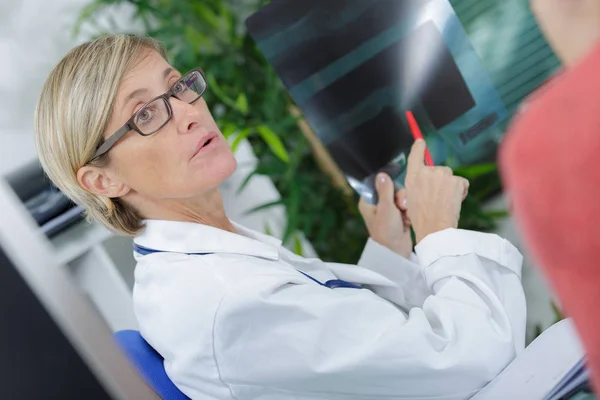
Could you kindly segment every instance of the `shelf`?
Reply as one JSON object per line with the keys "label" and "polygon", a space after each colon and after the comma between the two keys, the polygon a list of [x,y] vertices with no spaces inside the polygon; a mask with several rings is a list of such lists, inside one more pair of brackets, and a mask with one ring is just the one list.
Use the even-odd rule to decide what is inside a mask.
{"label": "shelf", "polygon": [[113,332],[125,329],[139,329],[133,309],[133,303],[132,292],[103,246],[97,245],[70,262],[69,267],[71,274],[78,286],[87,294],[99,313],[103,316]]}
{"label": "shelf", "polygon": [[87,221],[81,221],[51,239],[51,242],[56,251],[57,259],[61,264],[66,264],[80,256],[91,249],[95,246],[100,244],[115,235],[111,231],[96,223],[89,224]]}

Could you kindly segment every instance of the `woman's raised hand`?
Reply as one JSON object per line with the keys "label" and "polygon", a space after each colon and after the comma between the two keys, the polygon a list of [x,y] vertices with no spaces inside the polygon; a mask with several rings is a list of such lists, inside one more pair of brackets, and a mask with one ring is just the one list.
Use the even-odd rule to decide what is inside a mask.
{"label": "woman's raised hand", "polygon": [[407,213],[415,232],[417,243],[430,234],[449,228],[457,228],[459,220],[462,202],[468,193],[469,183],[465,178],[454,176],[452,170],[446,166],[432,167],[426,166],[424,160],[426,145],[424,140],[417,140],[414,144],[408,157],[407,174],[405,182],[407,193]]}
{"label": "woman's raised hand", "polygon": [[376,188],[379,200],[377,205],[371,205],[367,203],[361,198],[359,205],[359,209],[363,217],[371,238],[382,245],[403,256],[408,258],[412,252],[413,244],[410,232],[410,222],[406,215],[406,190],[402,189],[396,192],[392,179],[386,173],[379,173],[376,179]]}

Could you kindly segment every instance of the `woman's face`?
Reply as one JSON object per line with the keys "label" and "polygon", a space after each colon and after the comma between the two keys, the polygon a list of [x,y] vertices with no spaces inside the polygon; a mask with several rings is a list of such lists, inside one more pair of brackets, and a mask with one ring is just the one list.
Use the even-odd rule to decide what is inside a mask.
{"label": "woman's face", "polygon": [[[193,105],[171,97],[170,102],[173,112],[171,120],[156,133],[145,137],[134,131],[128,132],[110,151],[110,162],[107,168],[113,176],[135,194],[149,200],[194,198],[215,189],[232,174],[236,167],[236,162],[228,144],[216,124],[203,98],[198,99]],[[105,139],[118,130],[138,110],[148,101],[166,92],[182,75],[174,69],[156,52],[150,50],[130,72],[125,75],[118,89],[114,111],[105,135]]]}
{"label": "woman's face", "polygon": [[577,62],[592,48],[599,38],[600,28],[600,0],[530,0],[531,6],[542,31],[548,42],[552,47],[559,58],[568,66]]}

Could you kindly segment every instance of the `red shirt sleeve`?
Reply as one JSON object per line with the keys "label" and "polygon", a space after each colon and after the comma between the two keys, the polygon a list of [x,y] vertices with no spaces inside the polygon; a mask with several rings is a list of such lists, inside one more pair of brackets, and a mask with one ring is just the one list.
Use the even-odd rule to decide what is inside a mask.
{"label": "red shirt sleeve", "polygon": [[556,78],[530,100],[520,115],[516,117],[500,153],[500,165],[507,193],[512,203],[513,211],[527,245],[561,300],[565,312],[572,317],[587,351],[595,387],[600,388],[600,124],[600,45],[585,60]]}

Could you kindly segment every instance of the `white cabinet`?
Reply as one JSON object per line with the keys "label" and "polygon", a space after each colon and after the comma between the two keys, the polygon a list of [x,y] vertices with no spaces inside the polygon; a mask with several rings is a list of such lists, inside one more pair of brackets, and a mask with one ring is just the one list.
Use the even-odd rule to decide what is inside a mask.
{"label": "white cabinet", "polygon": [[113,237],[112,233],[98,224],[92,224],[82,221],[52,239],[51,242],[55,249],[60,264],[66,267],[77,284],[88,297],[109,325],[115,331],[126,329],[137,329],[137,322],[133,312],[132,295],[132,288],[125,278],[124,272],[132,273],[134,268],[133,257],[129,260],[124,260],[124,264],[110,256],[106,246],[112,239],[129,243],[131,255],[131,239],[124,237]]}

